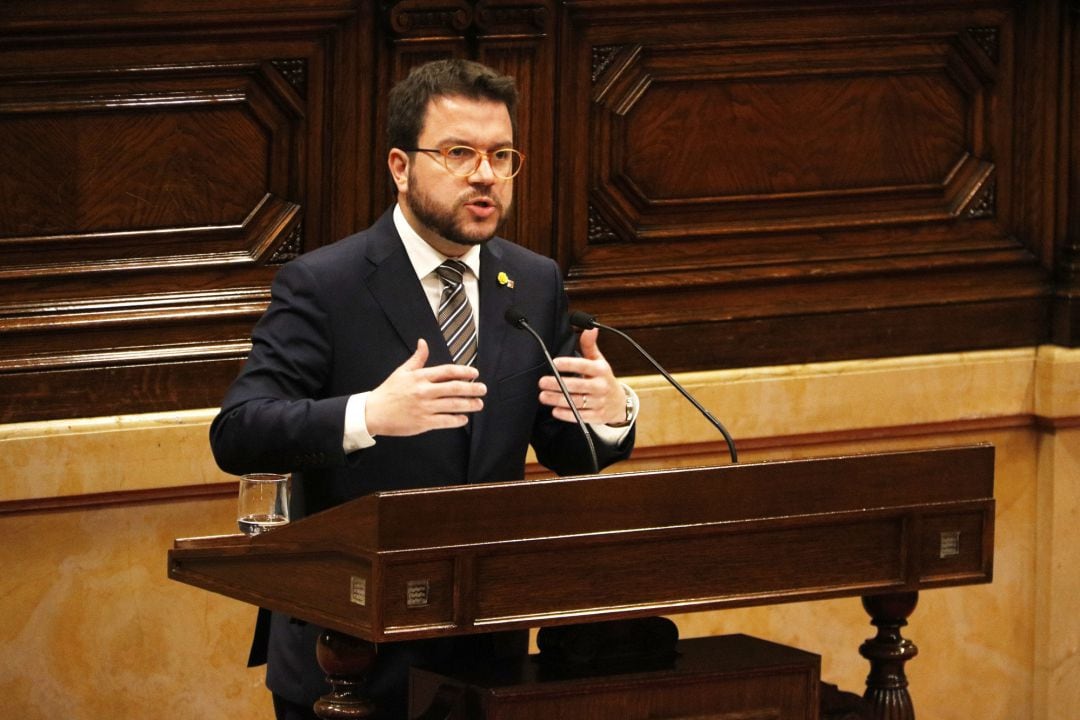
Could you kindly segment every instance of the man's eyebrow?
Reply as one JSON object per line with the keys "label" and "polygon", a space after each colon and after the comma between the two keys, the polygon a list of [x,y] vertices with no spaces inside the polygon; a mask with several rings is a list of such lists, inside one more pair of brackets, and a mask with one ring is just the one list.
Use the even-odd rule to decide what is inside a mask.
{"label": "man's eyebrow", "polygon": [[[441,146],[462,146],[475,147],[472,142],[459,137],[450,137],[439,140],[436,145]],[[480,149],[496,149],[513,148],[514,144],[512,140],[505,140],[488,145],[488,148],[477,148]]]}

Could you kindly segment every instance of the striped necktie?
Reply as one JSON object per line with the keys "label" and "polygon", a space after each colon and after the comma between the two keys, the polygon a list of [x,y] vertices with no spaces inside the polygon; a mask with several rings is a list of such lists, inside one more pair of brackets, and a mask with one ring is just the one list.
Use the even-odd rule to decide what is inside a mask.
{"label": "striped necktie", "polygon": [[475,361],[478,345],[476,328],[471,307],[464,288],[463,279],[467,266],[460,261],[448,259],[435,270],[443,282],[443,290],[437,314],[437,319],[454,363],[471,366]]}

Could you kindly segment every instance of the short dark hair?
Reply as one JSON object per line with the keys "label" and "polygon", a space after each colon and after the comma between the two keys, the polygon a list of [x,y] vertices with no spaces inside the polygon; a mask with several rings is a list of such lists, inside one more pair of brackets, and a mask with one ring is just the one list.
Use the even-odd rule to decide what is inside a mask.
{"label": "short dark hair", "polygon": [[516,112],[518,94],[514,79],[477,62],[458,59],[449,59],[429,62],[414,68],[407,77],[392,88],[389,95],[388,128],[389,148],[412,148],[416,146],[425,121],[428,104],[434,97],[461,96],[475,100],[489,100],[504,103],[509,113],[515,138],[517,133]]}

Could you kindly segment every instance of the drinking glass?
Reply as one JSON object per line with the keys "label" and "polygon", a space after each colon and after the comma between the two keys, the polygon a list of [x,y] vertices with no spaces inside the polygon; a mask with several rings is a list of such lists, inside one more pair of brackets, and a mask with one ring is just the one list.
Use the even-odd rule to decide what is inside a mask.
{"label": "drinking glass", "polygon": [[287,523],[289,519],[289,476],[284,474],[264,473],[245,474],[240,478],[238,510],[238,523],[240,531],[249,535],[255,535]]}

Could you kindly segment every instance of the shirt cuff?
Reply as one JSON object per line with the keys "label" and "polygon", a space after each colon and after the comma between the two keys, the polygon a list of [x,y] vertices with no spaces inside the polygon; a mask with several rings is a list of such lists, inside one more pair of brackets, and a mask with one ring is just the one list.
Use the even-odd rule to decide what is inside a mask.
{"label": "shirt cuff", "polygon": [[373,446],[376,442],[374,437],[368,432],[366,421],[366,403],[370,392],[362,392],[349,397],[345,409],[343,447],[345,453],[347,454]]}
{"label": "shirt cuff", "polygon": [[615,427],[608,425],[590,425],[596,437],[606,444],[614,446],[620,444],[625,439],[636,422],[639,411],[640,401],[634,390],[624,383],[620,383],[631,402],[632,406],[629,420],[626,424]]}

